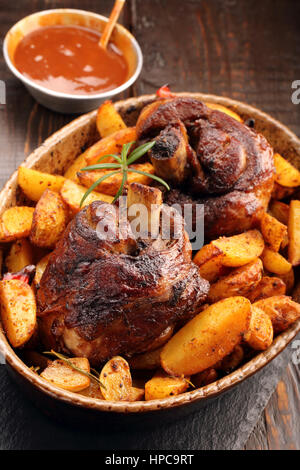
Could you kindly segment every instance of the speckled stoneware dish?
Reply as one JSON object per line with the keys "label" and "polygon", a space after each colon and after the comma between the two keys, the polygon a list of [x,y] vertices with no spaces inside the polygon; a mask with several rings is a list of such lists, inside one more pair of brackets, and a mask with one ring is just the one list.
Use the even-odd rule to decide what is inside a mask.
{"label": "speckled stoneware dish", "polygon": [[[268,350],[258,355],[237,370],[212,384],[199,389],[164,399],[145,402],[111,402],[87,397],[60,389],[45,381],[27,367],[10,346],[0,327],[0,352],[5,356],[8,369],[11,374],[21,386],[24,392],[46,412],[60,418],[75,423],[79,420],[91,423],[106,423],[117,427],[135,423],[160,423],[176,419],[195,410],[208,401],[229,390],[264,367],[284,349],[300,330],[300,320],[278,336]],[[25,160],[25,166],[47,172],[62,173],[84,149],[99,139],[95,124],[96,110],[75,120],[49,138]],[[226,98],[210,95],[183,93],[179,95],[191,96],[200,100],[221,104],[230,108],[240,114],[243,119],[254,118],[256,130],[264,134],[276,151],[281,153],[296,166],[300,169],[300,141],[289,129],[266,114],[246,104]],[[120,101],[115,105],[128,125],[135,124],[140,111],[143,107],[154,99],[154,95]],[[17,189],[17,172],[14,172],[0,194],[0,214],[7,208],[20,202],[20,196]]]}

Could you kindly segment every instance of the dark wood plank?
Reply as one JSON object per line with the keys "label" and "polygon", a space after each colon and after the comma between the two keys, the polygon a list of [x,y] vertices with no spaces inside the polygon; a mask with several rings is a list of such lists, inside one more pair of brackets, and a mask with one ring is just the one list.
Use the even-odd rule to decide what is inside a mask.
{"label": "dark wood plank", "polygon": [[265,0],[260,2],[256,0],[204,0],[200,1],[162,0],[134,0],[132,4],[134,23],[134,33],[143,46],[145,60],[142,76],[134,89],[137,94],[152,92],[164,83],[169,83],[174,91],[199,91],[227,96],[250,103],[259,107],[282,121],[299,134],[300,106],[293,105],[291,101],[291,82],[300,77],[300,37],[299,33],[300,3],[295,1]]}

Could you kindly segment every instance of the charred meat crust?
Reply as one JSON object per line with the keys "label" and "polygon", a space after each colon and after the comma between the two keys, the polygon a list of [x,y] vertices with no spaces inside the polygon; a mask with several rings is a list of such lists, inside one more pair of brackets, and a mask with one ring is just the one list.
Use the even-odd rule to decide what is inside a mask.
{"label": "charred meat crust", "polygon": [[[205,235],[207,240],[223,235],[229,235],[256,226],[262,213],[266,208],[270,198],[274,180],[273,150],[264,137],[253,130],[224,113],[211,109],[194,98],[180,98],[152,103],[142,111],[137,123],[138,138],[157,138],[158,147],[154,146],[150,157],[153,163],[156,154],[159,158],[161,137],[164,134],[164,145],[168,150],[160,165],[156,165],[156,173],[169,181],[174,188],[181,188],[165,194],[165,203],[182,203],[187,200],[191,203],[203,203],[205,207]],[[163,165],[170,168],[167,156],[171,159],[174,139],[171,128],[178,130],[178,121],[184,128],[188,136],[186,155],[181,157],[181,164],[185,160],[184,180],[179,180],[174,172],[165,173]],[[166,140],[170,135],[170,145],[169,149]]]}
{"label": "charred meat crust", "polygon": [[[124,354],[128,355],[145,350],[168,326],[192,317],[198,312],[208,293],[209,284],[200,277],[197,267],[191,261],[191,245],[184,231],[181,239],[166,243],[164,241],[146,242],[140,245],[129,234],[126,240],[105,241],[99,239],[96,230],[97,222],[103,218],[108,205],[100,202],[94,202],[82,211],[73,219],[51,257],[40,283],[40,288],[37,294],[38,310],[45,344],[53,347],[53,342],[57,349],[78,353],[78,346],[72,350],[69,339],[65,343],[64,338],[75,332],[77,343],[81,343],[80,348],[93,364],[98,364],[115,354]],[[109,217],[109,223],[113,224],[114,220]]]}

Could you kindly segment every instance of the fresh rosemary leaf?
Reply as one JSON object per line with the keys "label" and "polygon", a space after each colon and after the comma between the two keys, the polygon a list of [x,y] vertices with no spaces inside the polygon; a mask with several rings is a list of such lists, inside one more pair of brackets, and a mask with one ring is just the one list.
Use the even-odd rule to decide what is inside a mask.
{"label": "fresh rosemary leaf", "polygon": [[142,145],[135,149],[130,155],[127,161],[127,165],[130,165],[146,153],[155,145],[155,141],[154,141]]}
{"label": "fresh rosemary leaf", "polygon": [[106,169],[121,168],[121,164],[117,163],[105,163],[101,164],[96,164],[85,167],[80,169],[80,171],[88,171]]}
{"label": "fresh rosemary leaf", "polygon": [[107,174],[103,176],[94,182],[91,186],[86,192],[82,198],[80,203],[80,207],[82,207],[82,205],[85,200],[94,189],[103,181],[113,175],[119,173],[121,173],[121,171],[113,171],[115,172],[110,172]]}
{"label": "fresh rosemary leaf", "polygon": [[166,187],[167,190],[170,190],[170,188],[169,186],[164,180],[157,176],[140,170],[134,169],[132,169],[128,168],[128,172],[131,172],[141,174],[149,177],[159,182]]}

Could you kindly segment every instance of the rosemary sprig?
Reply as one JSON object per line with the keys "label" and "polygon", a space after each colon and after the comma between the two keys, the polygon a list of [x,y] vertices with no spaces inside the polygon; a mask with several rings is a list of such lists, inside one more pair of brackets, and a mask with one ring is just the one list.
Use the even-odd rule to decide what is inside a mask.
{"label": "rosemary sprig", "polygon": [[[88,377],[92,380],[93,380],[103,388],[106,389],[104,385],[96,375],[90,372],[87,372],[80,368],[76,366],[65,356],[53,350],[49,351],[45,351],[44,354],[53,355],[64,362],[70,367],[80,373]],[[93,368],[92,370],[96,372]]]}
{"label": "rosemary sprig", "polygon": [[[145,154],[155,145],[155,140],[138,147],[130,153],[130,149],[135,142],[131,142],[123,145],[121,153],[121,156],[112,154],[106,155],[101,157],[96,164],[82,168],[81,171],[106,170],[110,169],[115,171],[107,173],[93,183],[83,196],[80,203],[80,207],[92,191],[104,180],[115,174],[121,174],[123,175],[121,184],[113,200],[113,204],[117,200],[122,193],[125,184],[126,184],[128,172],[135,173],[147,176],[165,186],[170,191],[170,187],[164,180],[157,176],[128,166],[132,164]],[[118,163],[99,163],[106,158],[111,157],[115,159]]]}

